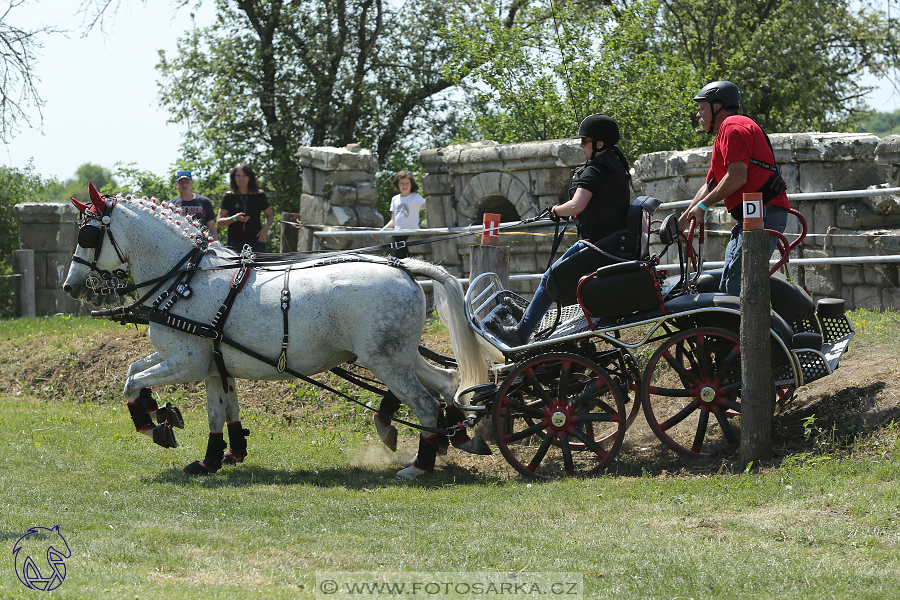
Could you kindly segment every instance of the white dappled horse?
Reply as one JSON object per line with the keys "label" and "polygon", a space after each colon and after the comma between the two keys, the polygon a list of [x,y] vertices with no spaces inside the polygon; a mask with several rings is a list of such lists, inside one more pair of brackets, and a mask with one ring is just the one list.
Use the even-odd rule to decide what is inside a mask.
{"label": "white dappled horse", "polygon": [[[123,391],[137,429],[164,446],[176,445],[171,426],[181,419],[165,406],[159,410],[150,392],[151,387],[205,380],[210,437],[205,458],[184,468],[190,474],[214,472],[224,463],[244,460],[247,431],[241,426],[235,379],[278,380],[323,372],[357,357],[397,398],[411,408],[424,428],[437,428],[441,404],[429,391],[449,401],[457,390],[488,381],[486,359],[465,317],[462,289],[458,281],[441,267],[414,259],[402,260],[402,269],[366,256],[308,269],[310,262],[269,266],[260,263],[250,269],[229,310],[222,311],[240,263],[233,252],[217,242],[210,243],[205,231],[171,205],[146,199],[101,197],[91,185],[92,206],[75,202],[85,217],[64,288],[73,298],[92,297],[87,282],[94,272],[109,277],[127,264],[136,283],[155,282],[163,287],[148,294],[154,285],[142,286],[138,293],[145,294],[138,306],[149,319],[149,338],[156,352],[130,365]],[[426,315],[425,294],[412,275],[434,279],[439,314],[448,328],[460,371],[436,367],[419,356],[418,347]],[[440,436],[422,433],[416,463],[398,472],[399,477],[412,478],[432,470]],[[218,324],[222,336],[259,356],[277,359],[285,341],[283,371],[227,344],[189,332],[199,324]],[[469,451],[484,450],[484,442],[477,438],[457,446]],[[383,440],[394,427],[375,421]],[[223,434],[227,422],[230,448],[227,452]],[[178,280],[187,285],[178,291],[174,287]],[[155,425],[150,417],[156,412],[160,425]],[[195,269],[178,275],[193,263]],[[213,356],[218,347],[221,363]]]}

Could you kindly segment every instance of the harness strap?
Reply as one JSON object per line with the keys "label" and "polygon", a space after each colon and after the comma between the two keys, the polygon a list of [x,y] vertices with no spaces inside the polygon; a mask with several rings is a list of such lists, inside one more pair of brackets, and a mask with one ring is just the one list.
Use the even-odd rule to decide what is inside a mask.
{"label": "harness strap", "polygon": [[289,278],[291,267],[289,264],[285,272],[284,283],[281,296],[281,306],[283,321],[282,349],[277,362],[277,369],[279,373],[285,372],[286,364],[286,352],[289,340],[288,325],[288,319],[291,296],[289,286]]}
{"label": "harness strap", "polygon": [[228,294],[213,319],[212,326],[217,335],[213,340],[213,355],[222,383],[225,393],[229,393],[228,386],[228,374],[220,348],[220,344],[225,323],[238,293],[244,285],[247,276],[252,269],[248,261],[241,264],[241,265],[233,280]]}

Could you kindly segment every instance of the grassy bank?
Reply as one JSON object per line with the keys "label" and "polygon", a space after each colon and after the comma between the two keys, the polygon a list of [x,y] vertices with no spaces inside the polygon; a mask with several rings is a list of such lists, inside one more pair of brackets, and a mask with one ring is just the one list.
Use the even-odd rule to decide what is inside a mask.
{"label": "grassy bank", "polygon": [[[186,431],[176,431],[182,446],[167,452],[134,433],[120,397],[110,402],[79,399],[77,394],[18,385],[0,396],[0,438],[5,449],[0,477],[0,528],[7,559],[0,561],[0,598],[36,598],[51,595],[27,590],[16,578],[11,548],[30,527],[59,527],[72,551],[65,580],[52,598],[312,598],[317,571],[568,572],[583,574],[586,598],[894,598],[900,596],[900,434],[892,424],[840,444],[829,440],[830,431],[810,429],[811,446],[756,474],[614,476],[541,484],[495,476],[493,470],[446,465],[427,481],[400,484],[392,479],[399,463],[377,444],[364,416],[289,420],[262,406],[244,411],[243,421],[252,431],[249,461],[204,479],[187,479],[180,469],[205,453],[206,423],[203,407],[186,403]],[[48,318],[37,331],[34,322],[1,323],[0,356],[6,363],[30,344],[42,344],[47,362],[68,355],[72,378],[103,363],[81,361],[87,339],[109,344],[121,331],[79,319],[62,322]],[[858,320],[859,344],[896,343],[898,327],[890,315],[874,314]]]}

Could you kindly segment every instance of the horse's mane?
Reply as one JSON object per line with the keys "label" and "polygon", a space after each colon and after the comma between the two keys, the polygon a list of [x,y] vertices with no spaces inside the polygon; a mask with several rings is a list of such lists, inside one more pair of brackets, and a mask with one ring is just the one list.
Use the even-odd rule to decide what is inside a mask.
{"label": "horse's mane", "polygon": [[117,202],[126,202],[134,209],[148,213],[165,224],[170,230],[198,246],[202,246],[204,241],[208,244],[212,243],[212,239],[205,224],[196,217],[182,213],[180,208],[167,201],[161,201],[154,198],[128,196],[117,196]]}

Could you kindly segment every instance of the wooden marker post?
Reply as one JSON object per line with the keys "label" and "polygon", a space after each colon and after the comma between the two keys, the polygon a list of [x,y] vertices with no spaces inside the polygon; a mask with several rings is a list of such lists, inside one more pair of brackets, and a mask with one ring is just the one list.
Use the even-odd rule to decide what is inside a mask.
{"label": "wooden marker post", "polygon": [[509,285],[510,246],[499,246],[499,234],[500,214],[485,213],[483,218],[484,228],[481,240],[481,245],[470,245],[471,266],[470,271],[470,282],[483,273],[492,272],[497,274],[506,289]]}
{"label": "wooden marker post", "polygon": [[752,462],[757,467],[761,461],[770,459],[772,455],[771,431],[775,395],[771,365],[770,341],[770,290],[768,270],[769,248],[769,234],[764,230],[762,197],[760,193],[744,194],[743,208],[744,214],[742,241],[740,349],[742,374],[740,456],[741,462],[745,467]]}

